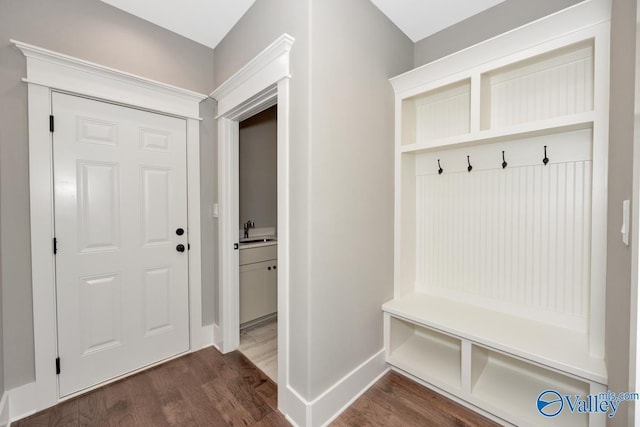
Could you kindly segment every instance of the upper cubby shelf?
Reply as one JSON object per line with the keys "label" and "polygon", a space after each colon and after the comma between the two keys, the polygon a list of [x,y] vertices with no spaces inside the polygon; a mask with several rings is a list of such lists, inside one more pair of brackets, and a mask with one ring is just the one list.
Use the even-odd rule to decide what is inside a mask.
{"label": "upper cubby shelf", "polygon": [[425,142],[407,145],[403,145],[399,148],[402,153],[423,152],[460,147],[467,145],[473,145],[539,136],[561,133],[590,128],[593,126],[594,116],[593,112],[585,112],[557,118],[546,119],[531,123],[523,123],[501,128],[484,130],[453,136],[440,138]]}
{"label": "upper cubby shelf", "polygon": [[593,40],[588,40],[484,73],[481,79],[481,129],[501,129],[516,125],[545,121],[575,115],[593,110]]}
{"label": "upper cubby shelf", "polygon": [[594,39],[589,39],[547,51],[525,59],[505,64],[500,61],[470,70],[467,77],[402,99],[400,151],[405,152],[419,151],[460,144],[497,140],[512,137],[532,136],[588,127],[592,125],[594,118]]}
{"label": "upper cubby shelf", "polygon": [[422,145],[427,144],[431,141],[444,140],[448,138],[470,134],[470,93],[471,85],[470,78],[432,91],[404,100],[402,104],[402,113],[403,121],[402,125],[403,139],[403,145]]}

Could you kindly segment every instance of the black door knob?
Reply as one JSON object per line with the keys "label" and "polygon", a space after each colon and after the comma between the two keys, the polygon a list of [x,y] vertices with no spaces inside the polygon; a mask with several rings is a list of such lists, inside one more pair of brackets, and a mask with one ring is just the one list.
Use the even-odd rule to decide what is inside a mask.
{"label": "black door knob", "polygon": [[185,246],[183,244],[179,244],[176,246],[176,250],[179,252],[184,252],[185,250]]}
{"label": "black door knob", "polygon": [[273,269],[276,270],[277,268],[277,266],[273,266]]}
{"label": "black door knob", "polygon": [[271,270],[271,267],[269,265],[268,270]]}
{"label": "black door knob", "polygon": [[182,236],[184,233],[184,229],[182,228],[178,228],[177,230],[176,228],[176,233],[178,236]]}

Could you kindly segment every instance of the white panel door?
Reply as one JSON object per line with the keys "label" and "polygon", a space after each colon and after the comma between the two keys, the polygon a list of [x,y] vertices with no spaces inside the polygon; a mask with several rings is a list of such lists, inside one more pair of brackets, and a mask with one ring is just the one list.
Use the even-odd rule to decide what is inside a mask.
{"label": "white panel door", "polygon": [[189,350],[188,311],[188,284],[186,166],[186,122],[180,119],[54,92],[52,106],[55,123],[53,136],[54,156],[55,230],[57,242],[56,271],[58,319],[58,337],[61,371],[59,379],[61,397]]}

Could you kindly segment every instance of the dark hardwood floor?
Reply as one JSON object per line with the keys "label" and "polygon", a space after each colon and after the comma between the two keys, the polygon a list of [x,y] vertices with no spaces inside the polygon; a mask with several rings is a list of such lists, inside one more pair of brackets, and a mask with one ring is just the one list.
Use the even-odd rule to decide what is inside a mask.
{"label": "dark hardwood floor", "polygon": [[492,427],[500,425],[485,418],[449,399],[442,396],[392,371],[388,373],[377,382],[332,423],[333,427],[377,426],[454,427],[472,426],[483,427]]}
{"label": "dark hardwood floor", "polygon": [[[212,347],[174,360],[72,399],[11,424],[16,427],[33,426],[274,426],[289,426],[284,416],[277,411],[277,386],[237,351],[224,356]],[[386,375],[341,415],[332,425],[339,427],[346,426],[456,426],[495,426],[495,424],[393,372]]]}

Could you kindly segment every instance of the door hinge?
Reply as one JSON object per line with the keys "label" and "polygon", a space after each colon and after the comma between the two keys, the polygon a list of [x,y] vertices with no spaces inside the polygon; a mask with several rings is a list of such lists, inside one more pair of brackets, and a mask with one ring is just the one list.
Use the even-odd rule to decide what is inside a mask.
{"label": "door hinge", "polygon": [[239,245],[238,243],[234,243],[234,250],[238,250],[239,249]]}
{"label": "door hinge", "polygon": [[55,116],[51,115],[49,117],[49,126],[50,132],[54,132],[54,117]]}
{"label": "door hinge", "polygon": [[60,366],[60,357],[57,357],[55,360],[56,370],[56,374],[59,375],[61,371]]}
{"label": "door hinge", "polygon": [[57,238],[54,237],[53,240],[53,253],[56,254],[57,254]]}

